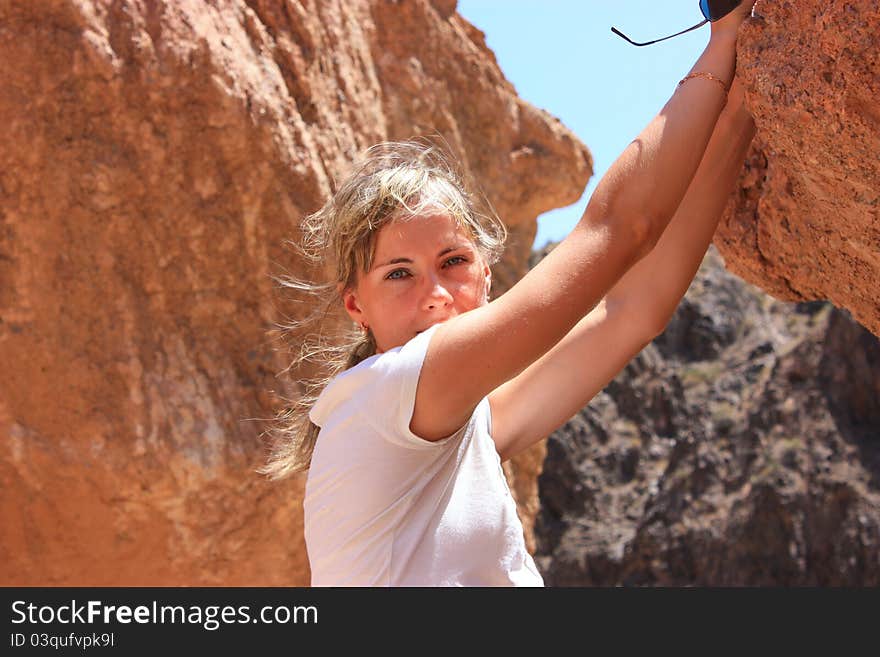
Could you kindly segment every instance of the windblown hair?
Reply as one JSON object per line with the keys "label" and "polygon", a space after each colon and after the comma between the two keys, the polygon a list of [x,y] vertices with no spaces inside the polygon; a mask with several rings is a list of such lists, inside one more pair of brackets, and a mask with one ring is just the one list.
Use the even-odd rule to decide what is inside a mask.
{"label": "windblown hair", "polygon": [[337,308],[342,308],[342,292],[357,286],[359,275],[371,269],[379,229],[393,221],[407,221],[429,212],[445,212],[470,236],[476,249],[490,266],[499,261],[508,232],[488,202],[472,188],[444,149],[425,138],[403,142],[387,142],[370,147],[321,209],[303,219],[301,245],[290,242],[306,261],[319,265],[329,280],[309,282],[286,276],[274,279],[282,286],[314,297],[315,311],[304,319],[277,325],[283,334],[304,334],[299,355],[283,372],[294,371],[306,361],[320,364],[327,374],[317,379],[299,379],[303,392],[297,400],[284,400],[290,405],[275,417],[268,431],[273,443],[267,463],[257,471],[274,480],[308,469],[319,429],[309,418],[309,412],[325,387],[337,375],[376,353],[376,344],[371,331],[364,334],[358,326],[328,338],[324,330],[324,320]]}

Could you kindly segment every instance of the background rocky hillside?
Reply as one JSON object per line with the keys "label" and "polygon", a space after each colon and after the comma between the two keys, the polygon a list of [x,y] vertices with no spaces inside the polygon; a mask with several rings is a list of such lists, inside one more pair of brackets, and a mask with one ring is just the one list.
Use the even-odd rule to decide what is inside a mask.
{"label": "background rocky hillside", "polygon": [[880,585],[880,341],[845,313],[824,302],[794,304],[777,301],[726,271],[713,247],[666,331],[646,348],[592,403],[550,438],[539,484],[540,511],[536,520],[537,562],[548,585]]}

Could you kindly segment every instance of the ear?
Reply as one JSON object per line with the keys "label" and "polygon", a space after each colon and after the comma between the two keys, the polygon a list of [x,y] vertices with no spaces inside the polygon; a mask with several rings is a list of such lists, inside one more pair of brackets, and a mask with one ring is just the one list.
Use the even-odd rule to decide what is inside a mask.
{"label": "ear", "polygon": [[344,308],[354,322],[360,325],[364,320],[364,315],[358,300],[356,291],[350,288],[344,288],[340,282],[337,286],[337,290],[341,296]]}
{"label": "ear", "polygon": [[484,269],[483,269],[485,284],[484,295],[487,301],[489,300],[490,296],[492,280],[492,273],[490,268],[488,264],[484,264]]}

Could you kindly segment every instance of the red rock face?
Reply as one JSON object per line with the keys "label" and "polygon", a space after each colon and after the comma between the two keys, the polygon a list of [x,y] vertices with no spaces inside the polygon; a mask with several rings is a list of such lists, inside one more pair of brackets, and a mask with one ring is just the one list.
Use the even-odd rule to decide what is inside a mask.
{"label": "red rock face", "polygon": [[758,0],[754,10],[755,17],[741,27],[738,51],[738,71],[747,89],[747,100],[759,130],[740,183],[741,193],[730,206],[715,241],[729,269],[782,300],[828,300],[851,311],[855,318],[876,335],[880,335],[880,151],[880,8],[874,0],[839,3],[814,0]]}
{"label": "red rock face", "polygon": [[[317,208],[353,155],[374,142],[436,131],[445,137],[511,228],[509,256],[495,271],[500,293],[524,272],[539,213],[576,201],[592,171],[589,153],[557,120],[518,99],[476,30],[454,13],[454,2],[222,0],[216,2],[176,1],[10,0],[0,5],[0,323],[0,477],[1,485],[0,582],[9,585],[301,585],[309,583],[301,511],[303,477],[272,485],[253,472],[264,460],[259,435],[277,408],[273,392],[294,397],[295,382],[277,376],[289,361],[266,336],[273,323],[304,311],[277,297],[270,276],[281,266],[294,275],[307,274],[281,243],[296,236],[298,218]],[[535,478],[544,454],[542,446],[512,466],[526,526],[535,510]]]}

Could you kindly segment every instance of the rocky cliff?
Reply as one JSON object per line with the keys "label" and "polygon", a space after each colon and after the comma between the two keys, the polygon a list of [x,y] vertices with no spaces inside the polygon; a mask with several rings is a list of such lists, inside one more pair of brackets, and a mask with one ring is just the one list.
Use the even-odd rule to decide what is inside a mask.
{"label": "rocky cliff", "polygon": [[[518,99],[477,30],[456,15],[453,1],[325,0],[150,0],[8,0],[0,4],[0,411],[2,506],[0,583],[24,585],[301,585],[309,582],[302,532],[302,478],[270,485],[253,472],[263,457],[259,434],[277,407],[273,392],[293,397],[296,376],[276,378],[290,357],[266,336],[276,321],[303,311],[272,288],[272,274],[309,275],[281,244],[297,235],[298,218],[317,208],[353,155],[373,142],[428,133],[443,136],[511,228],[511,249],[495,273],[499,294],[524,272],[539,213],[577,200],[592,170],[589,152],[557,120]],[[509,468],[526,526],[531,526],[542,446]]]}
{"label": "rocky cliff", "polygon": [[729,270],[785,301],[827,300],[850,311],[853,317],[876,335],[880,335],[880,166],[880,36],[880,5],[874,0],[855,0],[851,2],[757,0],[753,18],[741,27],[738,49],[738,73],[747,89],[747,103],[755,118],[758,129],[735,203],[731,206],[715,241]]}

